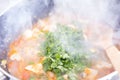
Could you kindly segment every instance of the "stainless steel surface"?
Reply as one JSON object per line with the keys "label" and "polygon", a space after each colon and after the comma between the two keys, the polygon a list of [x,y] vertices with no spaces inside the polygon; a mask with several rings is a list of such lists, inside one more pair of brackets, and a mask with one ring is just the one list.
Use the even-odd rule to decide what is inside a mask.
{"label": "stainless steel surface", "polygon": [[100,79],[97,80],[120,80],[119,73],[116,71]]}

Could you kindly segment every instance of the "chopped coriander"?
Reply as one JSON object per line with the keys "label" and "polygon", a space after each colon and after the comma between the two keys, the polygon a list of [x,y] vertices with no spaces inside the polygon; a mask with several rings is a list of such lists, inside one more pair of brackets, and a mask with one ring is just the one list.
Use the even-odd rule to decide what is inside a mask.
{"label": "chopped coriander", "polygon": [[33,62],[29,62],[28,65],[33,65],[35,63]]}
{"label": "chopped coriander", "polygon": [[36,80],[36,78],[34,77],[30,77],[30,79],[28,80]]}
{"label": "chopped coriander", "polygon": [[51,71],[55,73],[58,78],[56,79],[59,80],[64,80],[61,76],[65,74],[69,74],[69,76],[70,80],[75,79],[73,80],[77,80],[75,76],[77,75],[72,75],[73,76],[75,77],[71,78],[71,74],[70,72],[73,71],[74,73],[75,74],[81,71],[86,67],[89,67],[90,65],[90,61],[87,60],[86,56],[88,52],[84,49],[84,45],[82,43],[83,39],[84,41],[83,35],[81,30],[74,29],[68,26],[64,25],[62,25],[58,24],[57,26],[57,30],[54,32],[49,32],[45,33],[46,35],[46,41],[44,43],[44,54],[46,57],[46,58],[43,62],[44,70],[47,71]]}

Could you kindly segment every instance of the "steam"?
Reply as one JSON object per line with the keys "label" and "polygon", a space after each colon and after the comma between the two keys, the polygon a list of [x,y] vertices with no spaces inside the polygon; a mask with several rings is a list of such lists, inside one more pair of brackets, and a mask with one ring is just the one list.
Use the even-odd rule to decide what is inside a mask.
{"label": "steam", "polygon": [[119,28],[119,32],[116,33],[113,30],[117,28],[118,31],[119,22],[120,14],[119,16],[120,11],[119,6],[120,8],[120,4],[119,1],[115,0],[54,0],[55,4],[54,14],[55,12],[57,16],[57,17],[53,18],[56,19],[53,21],[63,22],[68,21],[68,23],[71,23],[76,22],[77,24],[80,28],[82,27],[85,32],[85,33],[89,33],[89,35],[87,35],[88,40],[92,43],[98,46],[100,46],[106,49],[107,48],[112,45],[113,41],[112,43],[113,32],[114,33],[116,38],[119,38],[120,40],[120,30]]}
{"label": "steam", "polygon": [[[108,48],[112,46],[113,46],[114,43],[117,44],[120,42],[120,28],[119,26],[119,31],[118,29],[120,16],[119,14],[120,12],[119,6],[120,8],[120,3],[115,0],[54,0],[55,6],[53,13],[51,15],[53,22],[57,23],[58,22],[67,24],[74,25],[74,27],[78,27],[80,29],[82,28],[85,35],[87,37],[86,42],[90,42],[86,44],[82,41],[81,42],[82,44],[80,45],[86,45],[87,47],[85,53],[87,50],[88,49],[93,48],[92,51],[98,53],[89,57],[90,58],[94,59],[93,61],[101,60],[106,61],[106,56],[104,56],[103,57],[104,51],[102,55],[101,52],[102,54],[101,50],[96,51],[95,48],[96,46],[98,46],[106,50]],[[64,48],[69,52],[71,53],[73,50],[73,52],[76,51],[75,47],[71,47],[70,42],[65,40],[69,40],[69,38],[65,35],[61,35],[60,39],[61,43],[65,46]],[[118,40],[112,40],[113,36],[115,36],[115,38],[119,38],[119,42]],[[117,27],[117,29],[119,32],[114,32],[114,31]],[[75,42],[74,38],[71,42]],[[95,46],[95,47],[91,46],[91,44]],[[86,54],[82,52],[81,52],[81,54]],[[89,52],[88,50],[88,54],[90,54]],[[58,35],[60,36],[60,34]],[[61,40],[62,38],[63,40]],[[75,53],[74,55],[76,55]],[[116,35],[113,35],[114,34]]]}
{"label": "steam", "polygon": [[[102,38],[104,37],[110,33],[109,40],[110,39],[111,39],[113,34],[111,34],[116,27],[117,26],[119,26],[119,15],[120,11],[119,9],[120,5],[118,1],[116,0],[21,0],[14,8],[14,6],[4,13],[0,18],[0,28],[1,26],[0,35],[0,52],[2,51],[4,46],[6,46],[17,37],[18,37],[20,33],[29,28],[32,28],[32,26],[38,19],[46,17],[49,15],[50,11],[52,11],[51,16],[51,20],[53,20],[53,22],[62,22],[69,21],[69,23],[76,23],[74,24],[81,28],[81,26],[84,26],[84,30],[89,29],[87,28],[91,29],[92,33],[92,34],[96,34],[93,36],[98,36],[98,40],[96,42],[93,37],[91,40],[88,36],[88,40],[89,40],[94,43],[95,42],[99,43],[101,40],[101,36]],[[104,30],[104,36],[103,34],[100,33],[102,33],[104,29],[110,29],[105,32]],[[118,31],[117,34],[117,38],[119,38],[120,34],[119,36],[120,31]],[[107,47],[111,45],[109,42],[107,45]],[[54,4],[55,5],[54,10],[53,8]],[[103,24],[101,25],[98,27],[99,24]],[[53,10],[51,10],[52,8]]]}
{"label": "steam", "polygon": [[9,7],[6,11],[5,9],[4,15],[3,13],[0,17],[0,53],[6,49],[11,42],[17,38],[20,34],[21,33],[24,31],[29,28],[32,28],[32,26],[38,19],[43,18],[49,15],[49,13],[51,10],[54,4],[53,4],[52,0],[22,0],[20,1],[16,5],[14,4],[10,6],[12,7]]}
{"label": "steam", "polygon": [[[118,29],[117,34],[115,37],[120,39],[120,28],[116,27],[119,26],[120,14],[119,16],[120,10],[120,4],[116,1],[118,0],[22,0],[22,1],[11,8],[3,14],[0,17],[0,53],[1,53],[8,48],[8,45],[20,35],[20,33],[24,32],[26,29],[31,28],[33,27],[31,26],[39,20],[37,19],[41,19],[46,17],[49,15],[51,16],[51,20],[56,23],[58,22],[69,23],[75,25],[73,26],[78,26],[79,29],[83,29],[84,34],[86,34],[87,38],[88,41],[98,46],[100,46],[104,48],[107,48],[112,45],[112,42],[113,30]],[[68,41],[64,41],[65,39],[68,40],[70,39],[65,35],[60,35],[61,40],[62,38],[61,42],[69,52],[74,51],[78,51],[74,47],[69,45]],[[52,12],[53,13],[49,14],[51,10]],[[70,41],[75,43],[74,40]],[[54,4],[56,6],[53,8]],[[81,40],[80,43],[82,43]]]}
{"label": "steam", "polygon": [[[118,9],[119,7],[117,3],[116,5],[116,0],[96,0],[98,1],[94,0],[74,0],[76,1],[70,0],[63,0],[65,1],[61,0],[55,0],[56,8],[56,10],[55,11],[60,14],[63,15],[67,16],[67,17],[69,16],[70,17],[74,15],[75,18],[78,19],[86,19],[86,21],[91,22],[100,22],[98,23],[102,22],[106,23],[112,26],[115,26],[116,22],[116,20],[118,17],[119,16]],[[113,13],[116,13],[117,11],[117,15]]]}

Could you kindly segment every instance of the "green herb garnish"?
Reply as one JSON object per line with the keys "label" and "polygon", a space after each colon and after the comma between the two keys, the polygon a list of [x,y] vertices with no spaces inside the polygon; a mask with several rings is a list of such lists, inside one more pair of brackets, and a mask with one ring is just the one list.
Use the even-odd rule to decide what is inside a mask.
{"label": "green herb garnish", "polygon": [[28,80],[36,80],[36,78],[34,77],[30,77],[30,79]]}
{"label": "green herb garnish", "polygon": [[45,54],[47,57],[45,61],[44,60],[44,64],[43,64],[46,71],[53,71],[55,74],[60,75],[66,73],[71,69],[72,69],[74,65],[70,56],[68,53],[69,52],[67,52],[63,49],[61,45],[58,41],[58,40],[55,39],[53,35],[53,33],[50,33],[50,32],[46,34],[47,36],[47,38],[45,44]]}
{"label": "green herb garnish", "polygon": [[[65,74],[70,74],[71,71],[74,71],[72,72],[77,73],[81,71],[86,67],[90,66],[90,62],[88,61],[86,57],[88,54],[87,50],[84,49],[84,45],[82,43],[84,40],[83,35],[81,30],[74,29],[70,27],[63,25],[58,24],[57,26],[57,30],[54,32],[50,32],[46,33],[46,41],[44,43],[44,54],[46,57],[46,58],[43,63],[44,69],[46,71],[51,71],[55,73],[57,75],[58,79],[58,80],[62,79],[61,76]],[[74,76],[74,80],[76,79]],[[70,78],[70,80],[71,80],[71,76]],[[68,75],[70,76],[72,75]]]}

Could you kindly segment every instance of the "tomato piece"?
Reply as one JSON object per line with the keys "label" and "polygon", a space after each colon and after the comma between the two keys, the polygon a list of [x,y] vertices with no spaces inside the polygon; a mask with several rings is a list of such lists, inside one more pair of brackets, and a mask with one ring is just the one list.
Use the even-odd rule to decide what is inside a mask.
{"label": "tomato piece", "polygon": [[24,70],[22,74],[22,80],[30,80],[30,74],[31,76],[30,71]]}

